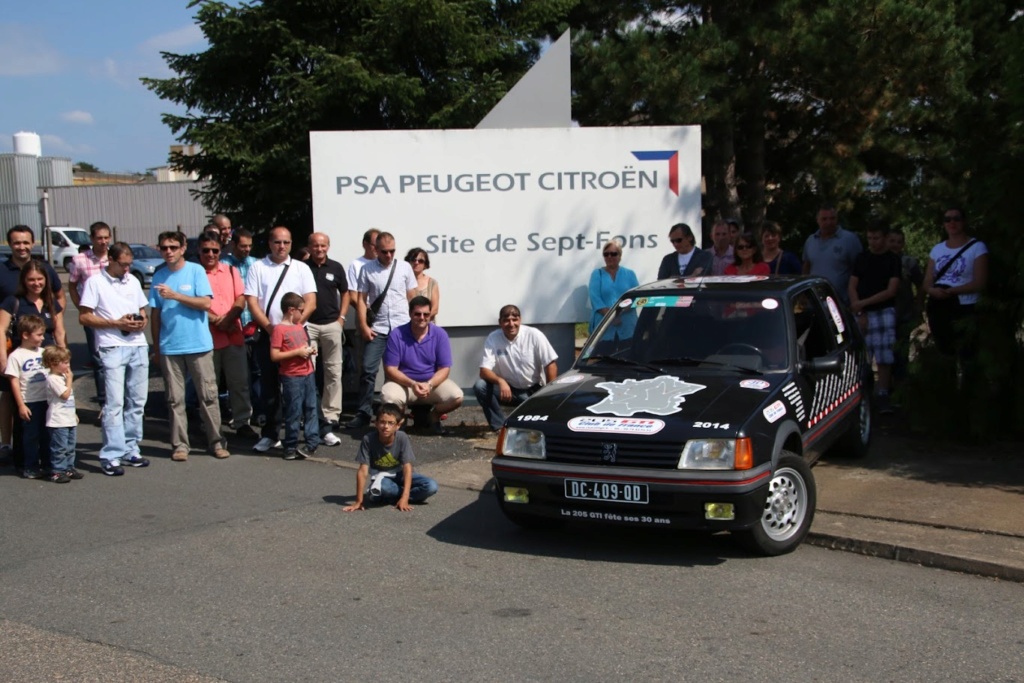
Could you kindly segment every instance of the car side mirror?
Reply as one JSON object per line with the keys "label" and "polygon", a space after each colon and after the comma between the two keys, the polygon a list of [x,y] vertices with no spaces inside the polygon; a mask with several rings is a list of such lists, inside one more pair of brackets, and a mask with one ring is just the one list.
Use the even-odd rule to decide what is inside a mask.
{"label": "car side mirror", "polygon": [[842,356],[835,356],[831,357],[823,357],[815,358],[809,361],[804,361],[802,365],[804,370],[816,374],[825,374],[839,371],[843,368]]}

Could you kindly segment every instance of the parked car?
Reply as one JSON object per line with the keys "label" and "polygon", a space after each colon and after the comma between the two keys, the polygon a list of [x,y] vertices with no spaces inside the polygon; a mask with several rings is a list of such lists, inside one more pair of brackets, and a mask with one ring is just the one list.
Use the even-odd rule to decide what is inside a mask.
{"label": "parked car", "polygon": [[804,540],[815,513],[816,491],[811,465],[832,446],[862,456],[871,441],[871,368],[858,327],[826,279],[807,277],[740,276],[669,279],[630,290],[618,301],[586,343],[572,368],[513,411],[501,432],[492,466],[500,508],[510,520],[526,527],[546,527],[566,521],[733,532],[760,554],[777,555],[791,551]]}
{"label": "parked car", "polygon": [[130,273],[138,279],[143,288],[147,287],[151,284],[153,273],[159,268],[165,265],[165,262],[158,250],[151,246],[140,244],[130,244],[133,255],[133,262]]}

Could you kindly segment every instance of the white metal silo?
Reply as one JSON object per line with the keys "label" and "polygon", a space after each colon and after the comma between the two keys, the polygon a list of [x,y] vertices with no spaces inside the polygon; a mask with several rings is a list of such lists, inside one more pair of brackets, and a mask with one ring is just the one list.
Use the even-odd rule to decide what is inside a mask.
{"label": "white metal silo", "polygon": [[25,154],[37,157],[41,157],[41,139],[39,135],[33,132],[26,132],[23,131],[13,134],[13,145],[15,154]]}

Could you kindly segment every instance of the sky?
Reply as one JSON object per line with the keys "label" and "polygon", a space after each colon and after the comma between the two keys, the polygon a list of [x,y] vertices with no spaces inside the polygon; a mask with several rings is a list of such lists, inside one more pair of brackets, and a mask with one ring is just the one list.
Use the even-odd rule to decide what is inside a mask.
{"label": "sky", "polygon": [[173,75],[160,56],[161,51],[183,54],[203,51],[207,45],[186,0],[54,0],[39,3],[22,0],[0,0],[0,153],[13,151],[13,133],[24,131],[40,134],[43,156],[70,157],[74,162],[86,161],[107,172],[138,172],[166,164],[170,145],[177,144],[169,128],[160,121],[162,113],[183,113],[176,105],[159,99],[139,82],[139,77],[168,77]]}

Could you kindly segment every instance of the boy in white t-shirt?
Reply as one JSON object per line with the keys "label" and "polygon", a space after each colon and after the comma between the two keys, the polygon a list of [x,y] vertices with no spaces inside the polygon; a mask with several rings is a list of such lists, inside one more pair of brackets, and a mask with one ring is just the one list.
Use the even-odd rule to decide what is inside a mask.
{"label": "boy in white t-shirt", "polygon": [[22,477],[28,479],[47,479],[59,483],[65,483],[71,480],[60,471],[44,477],[42,469],[50,466],[49,437],[46,427],[47,400],[46,395],[46,371],[43,366],[41,345],[45,334],[45,322],[37,315],[25,315],[20,318],[17,325],[17,332],[21,339],[21,345],[9,355],[5,373],[10,379],[11,388],[20,420],[15,422],[14,449],[22,452]]}
{"label": "boy in white t-shirt", "polygon": [[54,474],[62,473],[70,479],[81,479],[83,475],[75,469],[77,438],[76,431],[78,420],[73,389],[73,375],[70,368],[71,354],[69,349],[51,346],[44,349],[42,355],[43,366],[50,372],[46,377],[47,400],[48,404],[46,425],[50,436],[51,460],[51,470]]}

